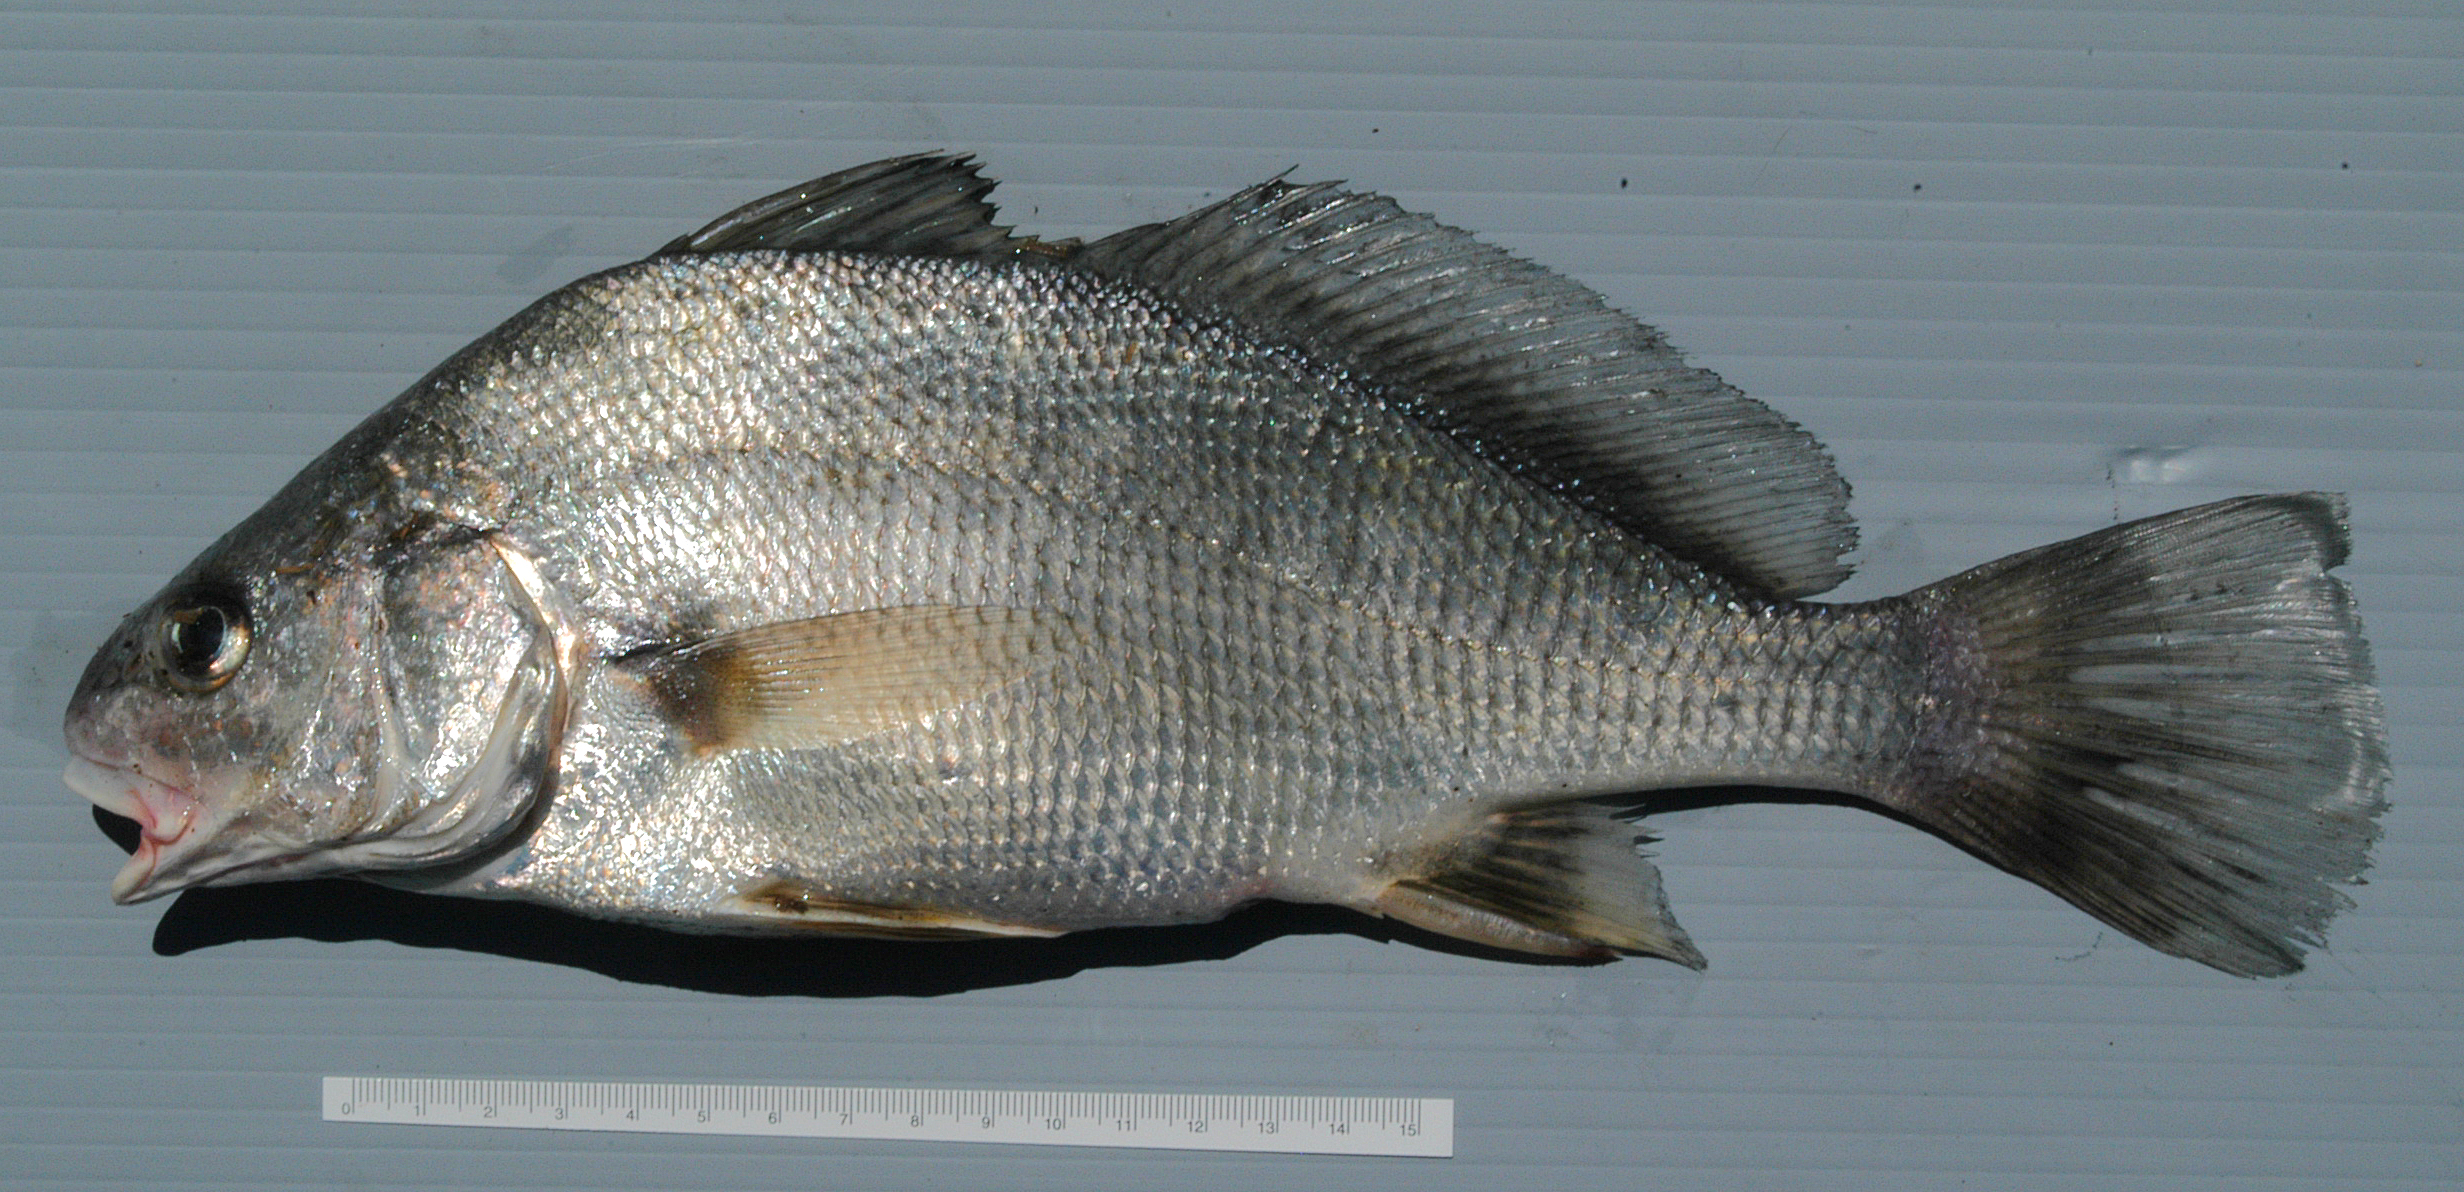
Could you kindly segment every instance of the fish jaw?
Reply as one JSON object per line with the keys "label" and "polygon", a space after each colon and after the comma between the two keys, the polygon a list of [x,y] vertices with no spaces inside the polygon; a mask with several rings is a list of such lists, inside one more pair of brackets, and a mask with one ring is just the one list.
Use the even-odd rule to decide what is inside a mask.
{"label": "fish jaw", "polygon": [[68,786],[106,811],[135,822],[142,831],[134,853],[112,881],[110,892],[114,902],[124,905],[156,897],[177,887],[156,880],[166,872],[164,857],[194,851],[180,846],[205,834],[197,832],[203,805],[193,794],[152,779],[129,766],[112,766],[80,756],[70,761],[62,777]]}
{"label": "fish jaw", "polygon": [[201,770],[186,784],[165,781],[146,771],[179,768],[164,761],[117,762],[101,760],[84,751],[74,751],[62,777],[67,785],[102,809],[135,822],[141,830],[137,847],[110,884],[110,898],[121,906],[146,901],[192,888],[315,876],[345,867],[330,863],[331,852],[312,847],[295,833],[271,830],[249,794],[264,789],[264,777],[243,767]]}

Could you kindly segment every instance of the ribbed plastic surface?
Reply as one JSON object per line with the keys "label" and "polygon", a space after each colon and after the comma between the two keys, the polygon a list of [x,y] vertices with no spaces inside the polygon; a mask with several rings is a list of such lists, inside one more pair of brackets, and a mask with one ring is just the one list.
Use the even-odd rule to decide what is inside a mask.
{"label": "ribbed plastic surface", "polygon": [[[944,13],[919,5],[517,5],[429,3],[0,14],[0,707],[0,1186],[174,1188],[1792,1189],[2431,1189],[2464,1176],[2464,297],[2464,23],[2446,3],[2111,6],[1020,4]],[[1011,218],[1050,237],[1164,218],[1283,169],[1378,189],[1578,276],[1830,442],[1852,484],[1867,548],[1845,596],[1879,595],[2107,522],[2240,492],[2321,488],[2354,494],[2354,582],[2384,676],[2398,769],[2373,878],[2305,975],[2248,983],[2157,955],[1910,827],[1836,806],[1717,805],[1661,818],[1671,902],[1713,965],[1520,966],[1426,949],[1333,914],[1253,915],[1225,927],[986,946],[762,945],[667,937],[339,883],[217,891],[127,910],[103,898],[119,856],[59,778],[58,716],[85,657],[123,613],[341,431],[456,347],[557,283],[644,252],[746,198],[869,158],[936,147],[980,152]],[[318,1120],[322,1075],[1453,1097],[1457,1157],[1419,1160],[348,1126]]]}

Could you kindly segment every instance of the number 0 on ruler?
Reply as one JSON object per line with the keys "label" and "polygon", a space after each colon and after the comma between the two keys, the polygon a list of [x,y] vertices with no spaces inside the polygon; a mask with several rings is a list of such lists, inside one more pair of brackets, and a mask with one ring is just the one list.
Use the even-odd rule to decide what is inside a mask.
{"label": "number 0 on ruler", "polygon": [[333,1122],[832,1138],[896,1139],[1263,1152],[1441,1157],[1452,1155],[1453,1103],[1450,1099],[1056,1092],[638,1083],[515,1081],[443,1078],[325,1077],[322,1086],[323,1118]]}

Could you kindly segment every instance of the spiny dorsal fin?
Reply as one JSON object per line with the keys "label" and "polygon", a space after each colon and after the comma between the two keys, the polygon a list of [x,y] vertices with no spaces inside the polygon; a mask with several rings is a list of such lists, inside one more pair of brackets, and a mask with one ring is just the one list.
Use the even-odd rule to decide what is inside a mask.
{"label": "spiny dorsal fin", "polygon": [[1856,542],[1844,483],[1827,453],[1809,434],[1704,370],[1688,366],[1661,334],[1610,308],[1593,291],[1378,195],[1271,181],[1167,223],[1132,228],[1087,245],[1070,258],[1072,265],[1157,292],[1378,380],[1402,393],[1418,415],[1498,462],[1514,467],[1683,557],[1776,595],[1801,596],[1827,590],[1848,574],[1841,558]]}
{"label": "spiny dorsal fin", "polygon": [[1621,951],[1657,955],[1700,970],[1705,959],[1669,915],[1657,872],[1635,849],[1639,833],[1598,805],[1575,803],[1499,812],[1423,855],[1400,861],[1390,883],[1374,896],[1369,909],[1428,930],[1490,946],[1549,955],[1599,957]]}
{"label": "spiny dorsal fin", "polygon": [[866,610],[753,627],[643,657],[635,666],[656,705],[701,750],[822,747],[913,721],[982,697],[1000,686],[1042,671],[1060,659],[1073,640],[1066,620],[1058,615],[1004,607],[918,606]]}
{"label": "spiny dorsal fin", "polygon": [[992,223],[996,210],[986,197],[996,185],[969,156],[928,153],[888,159],[837,172],[749,203],[657,251],[656,257],[752,250],[867,252],[952,257],[1003,256],[1039,243],[1011,238],[1008,228]]}

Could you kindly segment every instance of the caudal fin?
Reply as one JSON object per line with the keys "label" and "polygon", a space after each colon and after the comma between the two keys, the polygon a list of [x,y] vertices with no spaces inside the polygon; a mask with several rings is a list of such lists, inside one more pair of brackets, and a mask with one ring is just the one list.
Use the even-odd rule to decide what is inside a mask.
{"label": "caudal fin", "polygon": [[1908,775],[1883,801],[2153,947],[2242,976],[2280,975],[2300,969],[2304,946],[2320,946],[2326,922],[2350,901],[2335,885],[2356,881],[2367,865],[2389,775],[2383,713],[2347,587],[2326,573],[2347,556],[2344,502],[2331,494],[2239,498],[2138,521],[2000,560],[1910,594],[1934,644],[1931,683],[1941,718],[1928,727]]}

